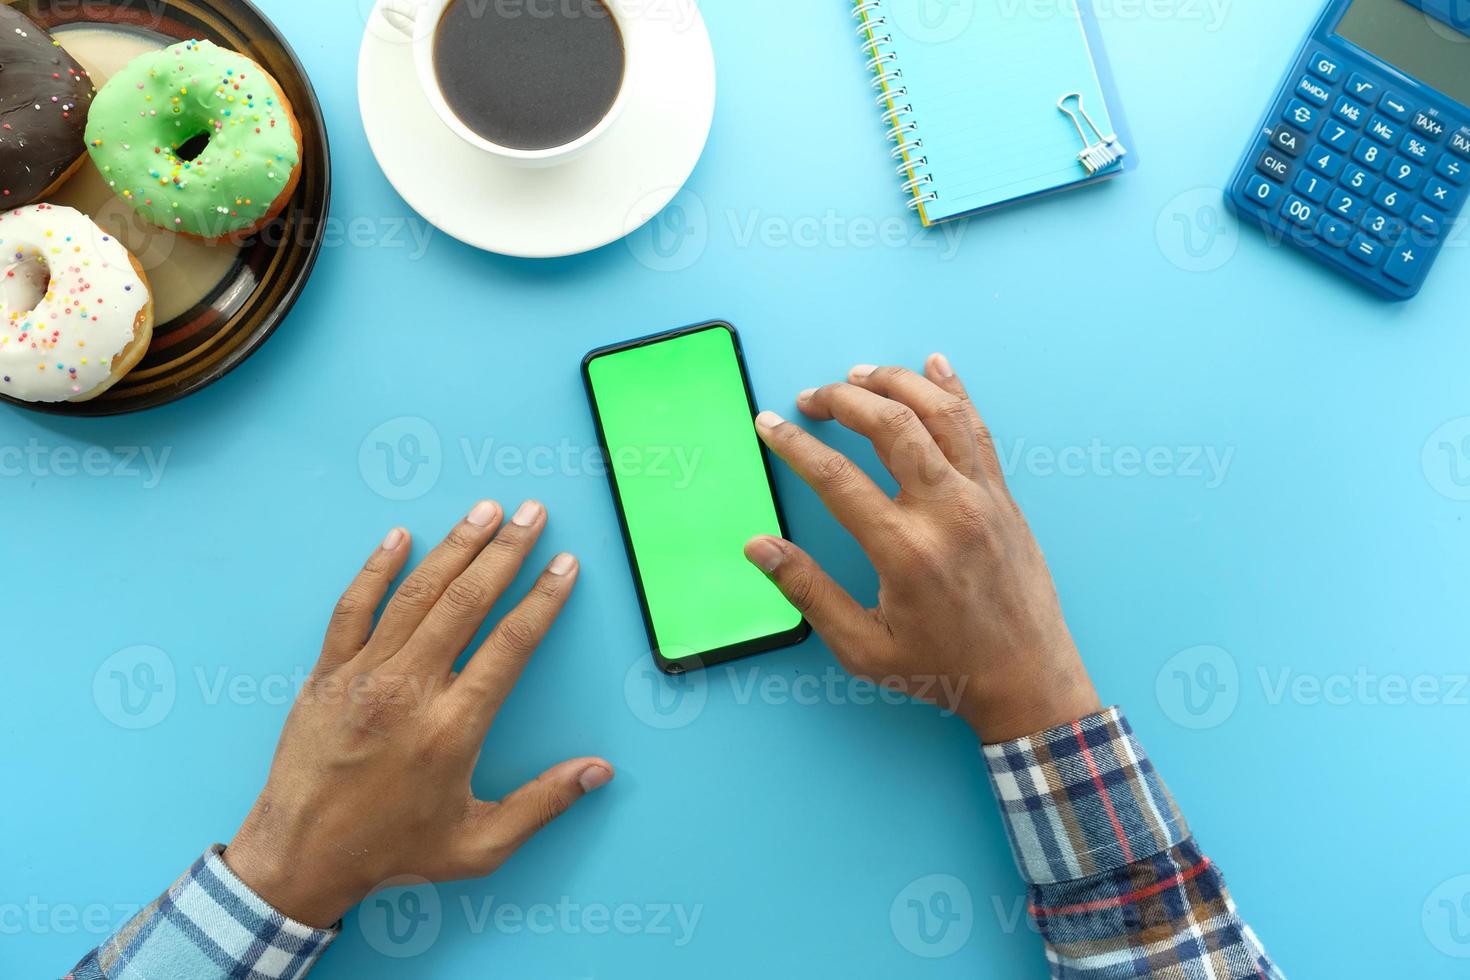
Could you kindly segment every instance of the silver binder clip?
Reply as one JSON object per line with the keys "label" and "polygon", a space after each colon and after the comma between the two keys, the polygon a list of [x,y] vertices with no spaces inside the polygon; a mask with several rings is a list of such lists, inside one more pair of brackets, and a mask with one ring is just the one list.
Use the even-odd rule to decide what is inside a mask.
{"label": "silver binder clip", "polygon": [[[1084,108],[1082,93],[1072,92],[1063,96],[1057,103],[1058,109],[1070,118],[1077,130],[1085,148],[1077,156],[1090,177],[1116,164],[1126,156],[1128,151],[1119,141],[1116,134],[1104,134]],[[1075,112],[1067,107],[1067,103],[1075,98],[1077,104]],[[1082,125],[1084,120],[1097,139],[1090,137]]]}

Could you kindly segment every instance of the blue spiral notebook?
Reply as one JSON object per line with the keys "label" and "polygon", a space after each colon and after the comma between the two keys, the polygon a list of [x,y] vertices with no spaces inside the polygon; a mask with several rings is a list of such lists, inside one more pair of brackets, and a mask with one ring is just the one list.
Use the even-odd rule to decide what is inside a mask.
{"label": "blue spiral notebook", "polygon": [[[975,0],[937,5],[930,0],[854,0],[853,10],[902,187],[926,227],[1048,193],[1103,181],[1132,168],[1137,161],[1099,38],[1092,0]],[[1068,95],[1069,112],[1058,107]],[[1087,116],[1077,114],[1077,96]]]}

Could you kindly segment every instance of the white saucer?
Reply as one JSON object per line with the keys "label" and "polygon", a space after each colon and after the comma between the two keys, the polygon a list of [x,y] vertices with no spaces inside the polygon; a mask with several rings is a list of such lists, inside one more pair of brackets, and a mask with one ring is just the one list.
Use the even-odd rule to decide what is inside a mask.
{"label": "white saucer", "polygon": [[578,157],[560,165],[541,169],[520,167],[498,160],[468,145],[444,125],[424,96],[415,69],[411,43],[383,18],[380,3],[370,15],[359,61],[359,99],[366,135],[382,171],[406,202],[435,227],[472,246],[505,255],[539,258],[573,255],[606,245],[635,231],[665,207],[688,179],[703,152],[712,123],[716,91],[714,58],[707,29],[694,0],[661,0],[632,4],[630,49],[639,53],[629,60],[626,84],[634,87],[623,113],[603,137]]}

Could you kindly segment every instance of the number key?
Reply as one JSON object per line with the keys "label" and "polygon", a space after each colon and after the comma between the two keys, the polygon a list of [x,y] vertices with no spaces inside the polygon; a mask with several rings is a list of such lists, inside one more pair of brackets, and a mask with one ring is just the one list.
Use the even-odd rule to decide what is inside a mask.
{"label": "number key", "polygon": [[1352,157],[1360,163],[1376,172],[1380,172],[1385,168],[1387,151],[1380,145],[1367,138],[1360,140]]}
{"label": "number key", "polygon": [[1310,152],[1307,157],[1310,166],[1330,179],[1335,178],[1342,169],[1343,161],[1342,157],[1320,145],[1316,145]]}
{"label": "number key", "polygon": [[1321,135],[1325,143],[1334,149],[1345,152],[1349,151],[1356,139],[1356,135],[1347,127],[1336,121],[1331,121],[1324,127]]}
{"label": "number key", "polygon": [[1343,190],[1339,189],[1332,193],[1328,206],[1333,215],[1355,224],[1362,209],[1362,201]]}
{"label": "number key", "polygon": [[1409,193],[1385,181],[1373,196],[1374,203],[1390,214],[1401,215],[1406,211],[1410,202],[1410,197]]}
{"label": "number key", "polygon": [[1449,156],[1443,156],[1438,161],[1435,167],[1436,174],[1454,183],[1459,184],[1465,181],[1467,168],[1466,164]]}
{"label": "number key", "polygon": [[1374,209],[1370,208],[1363,221],[1363,228],[1379,239],[1390,244],[1397,241],[1402,236],[1405,229],[1404,221]]}
{"label": "number key", "polygon": [[1345,186],[1364,195],[1370,195],[1378,184],[1378,179],[1361,167],[1351,166],[1345,171],[1342,181]]}
{"label": "number key", "polygon": [[1331,185],[1330,181],[1323,177],[1308,170],[1302,170],[1294,183],[1294,189],[1303,197],[1317,204],[1324,202]]}
{"label": "number key", "polygon": [[1243,192],[1246,199],[1267,208],[1273,208],[1283,192],[1277,184],[1259,175],[1250,175],[1244,184]]}
{"label": "number key", "polygon": [[1302,227],[1310,229],[1314,227],[1318,212],[1315,205],[1293,195],[1288,198],[1281,212],[1289,220]]}
{"label": "number key", "polygon": [[1424,178],[1424,170],[1401,157],[1395,157],[1390,162],[1388,169],[1388,175],[1389,179],[1408,190],[1415,190]]}

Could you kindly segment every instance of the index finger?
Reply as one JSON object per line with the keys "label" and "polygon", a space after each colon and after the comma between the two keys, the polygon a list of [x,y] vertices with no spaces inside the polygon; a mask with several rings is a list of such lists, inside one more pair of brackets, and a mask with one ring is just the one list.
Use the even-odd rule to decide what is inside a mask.
{"label": "index finger", "polygon": [[899,525],[901,516],[898,506],[853,462],[812,435],[774,412],[765,411],[755,419],[757,431],[764,442],[814,490],[827,508],[870,554],[884,546],[885,541]]}

